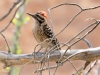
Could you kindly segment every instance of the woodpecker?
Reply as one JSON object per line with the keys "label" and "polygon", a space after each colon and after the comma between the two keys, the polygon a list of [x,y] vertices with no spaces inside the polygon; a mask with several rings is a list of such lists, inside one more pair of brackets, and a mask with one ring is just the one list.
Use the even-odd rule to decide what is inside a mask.
{"label": "woodpecker", "polygon": [[57,38],[54,37],[54,34],[52,30],[49,26],[47,20],[48,17],[46,12],[42,11],[39,11],[33,14],[29,13],[26,13],[33,18],[34,22],[33,31],[32,29],[35,40],[36,38],[37,43],[41,43],[42,48],[52,49],[51,48],[53,49],[51,50],[61,50],[59,43],[57,39]]}

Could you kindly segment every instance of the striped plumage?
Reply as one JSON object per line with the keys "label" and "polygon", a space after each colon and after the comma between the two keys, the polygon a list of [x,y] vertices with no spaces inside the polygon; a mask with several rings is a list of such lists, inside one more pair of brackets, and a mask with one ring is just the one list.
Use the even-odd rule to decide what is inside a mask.
{"label": "striped plumage", "polygon": [[[41,44],[43,48],[46,48],[48,46],[48,49],[50,49],[50,48],[54,47],[53,49],[55,50],[56,47],[56,50],[60,50],[60,46],[58,41],[57,38],[55,38],[51,41],[51,38],[53,38],[54,35],[50,27],[50,28],[47,23],[47,13],[43,11],[40,11],[34,14],[26,13],[31,16],[34,20],[35,23],[34,23],[34,26],[33,26],[33,34],[36,40],[38,43],[41,43]],[[51,41],[50,45],[49,43]],[[49,39],[47,40],[47,39]],[[45,41],[45,42],[44,42]],[[49,45],[48,44],[49,44]],[[55,46],[55,47],[54,47]]]}

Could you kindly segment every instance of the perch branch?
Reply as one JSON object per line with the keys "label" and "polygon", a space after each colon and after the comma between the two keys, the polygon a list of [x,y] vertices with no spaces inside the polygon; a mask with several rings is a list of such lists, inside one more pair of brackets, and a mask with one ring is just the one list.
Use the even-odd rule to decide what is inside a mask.
{"label": "perch branch", "polygon": [[[19,65],[23,65],[29,62],[31,62],[28,64],[35,64],[33,63],[37,64],[41,59],[44,55],[45,53],[40,52],[31,54],[18,54],[20,55],[13,54],[9,54],[6,52],[4,52],[0,51],[0,62],[4,63],[6,66]],[[100,58],[100,47],[95,48],[83,49],[78,49],[68,50],[66,53],[65,52],[67,50],[60,50],[60,53],[63,54],[65,53],[66,54],[63,56],[67,56],[65,57],[69,58],[69,60],[77,60],[92,61],[99,60]],[[51,62],[59,60],[60,55],[58,51],[57,51],[53,52],[53,53],[49,55],[49,59],[47,59]],[[62,58],[65,59],[66,61],[66,58]],[[35,60],[34,58],[35,55]],[[45,58],[47,58],[46,56]]]}

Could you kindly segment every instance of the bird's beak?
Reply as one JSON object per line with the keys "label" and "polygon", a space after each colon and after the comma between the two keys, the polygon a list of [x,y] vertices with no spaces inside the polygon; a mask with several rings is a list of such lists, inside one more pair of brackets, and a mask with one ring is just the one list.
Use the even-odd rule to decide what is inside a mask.
{"label": "bird's beak", "polygon": [[29,13],[25,13],[34,18],[36,18],[34,14]]}

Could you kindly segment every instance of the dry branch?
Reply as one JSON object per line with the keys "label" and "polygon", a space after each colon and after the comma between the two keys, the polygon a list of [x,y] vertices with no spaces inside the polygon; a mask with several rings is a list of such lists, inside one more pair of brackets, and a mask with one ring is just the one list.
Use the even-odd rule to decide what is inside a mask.
{"label": "dry branch", "polygon": [[[44,53],[40,52],[36,53],[36,52],[32,54],[18,54],[20,55],[13,54],[9,54],[6,52],[2,52],[1,50],[0,55],[0,62],[4,63],[6,66],[19,65],[23,65],[29,62],[31,62],[28,64],[35,64],[39,62],[40,60],[44,55]],[[98,47],[96,48],[82,49],[78,49],[68,50],[66,53],[64,52],[67,50],[62,50],[59,52],[63,55],[65,53],[65,55],[64,56],[67,57],[62,59],[76,60],[81,60],[88,61],[93,62],[91,61],[99,60],[100,58],[100,47]],[[60,55],[58,51],[57,51],[53,52],[53,53],[49,55],[49,59],[47,60],[51,61],[55,62],[55,61],[59,60]],[[44,58],[47,59],[47,57]],[[35,59],[34,57],[35,55]]]}
{"label": "dry branch", "polygon": [[4,19],[10,14],[17,4],[21,2],[21,0],[16,0],[16,3],[15,1],[9,10],[4,16],[0,18],[0,22],[1,21]]}

